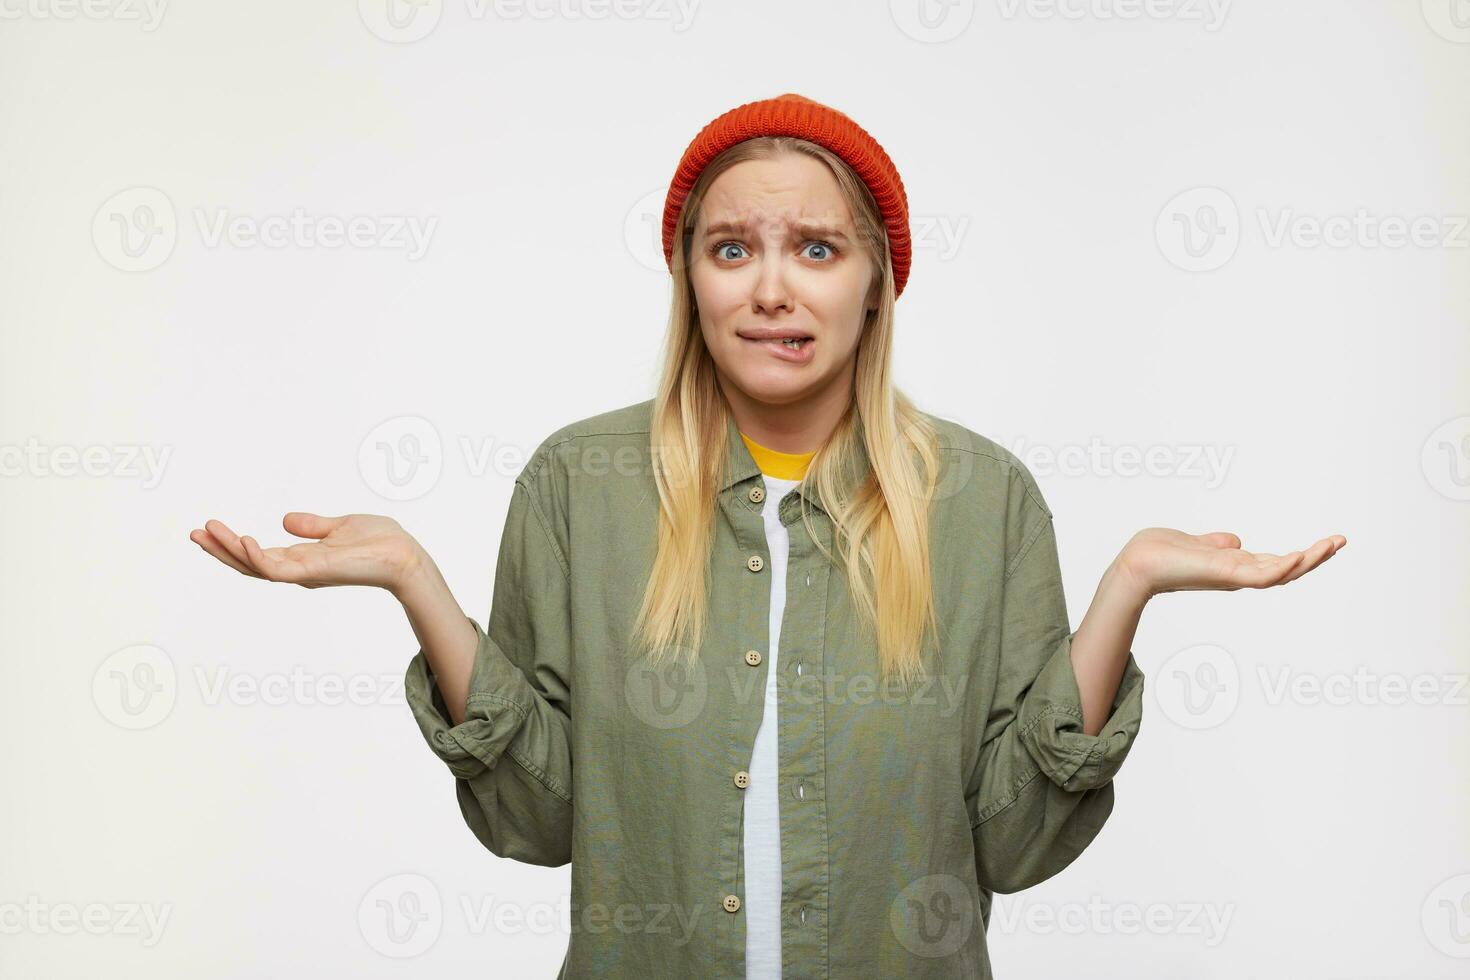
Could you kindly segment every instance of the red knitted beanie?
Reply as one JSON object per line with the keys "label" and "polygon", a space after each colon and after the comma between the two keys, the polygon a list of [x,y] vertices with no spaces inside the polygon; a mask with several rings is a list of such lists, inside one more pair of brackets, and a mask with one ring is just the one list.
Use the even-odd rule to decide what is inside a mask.
{"label": "red knitted beanie", "polygon": [[732,145],[757,136],[791,135],[822,145],[843,159],[869,188],[883,217],[889,241],[896,295],[902,294],[910,268],[911,246],[906,193],[901,179],[889,156],[870,134],[842,112],[791,92],[774,98],[747,103],[723,113],[705,126],[686,149],[670,185],[663,218],[662,238],[665,257],[671,271],[675,229],[681,209],[701,171],[717,156]]}

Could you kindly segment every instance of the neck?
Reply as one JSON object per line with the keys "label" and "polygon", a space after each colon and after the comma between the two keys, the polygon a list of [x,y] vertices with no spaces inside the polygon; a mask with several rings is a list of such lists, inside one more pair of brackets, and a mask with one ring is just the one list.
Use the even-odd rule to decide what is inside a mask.
{"label": "neck", "polygon": [[806,399],[788,404],[773,404],[756,400],[739,389],[716,368],[716,374],[740,432],[761,446],[784,454],[803,454],[813,452],[827,439],[848,410],[853,390],[851,373],[844,374],[842,384],[834,384]]}

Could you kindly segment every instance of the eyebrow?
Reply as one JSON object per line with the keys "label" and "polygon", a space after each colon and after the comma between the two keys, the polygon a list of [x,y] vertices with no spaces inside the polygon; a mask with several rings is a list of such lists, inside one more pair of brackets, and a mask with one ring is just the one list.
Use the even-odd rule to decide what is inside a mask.
{"label": "eyebrow", "polygon": [[[799,219],[784,222],[788,227],[796,229],[803,235],[837,239],[847,243],[848,237],[836,226],[818,219]],[[721,234],[744,233],[749,230],[750,222],[746,220],[733,221],[723,220],[709,226],[704,234],[706,238]]]}

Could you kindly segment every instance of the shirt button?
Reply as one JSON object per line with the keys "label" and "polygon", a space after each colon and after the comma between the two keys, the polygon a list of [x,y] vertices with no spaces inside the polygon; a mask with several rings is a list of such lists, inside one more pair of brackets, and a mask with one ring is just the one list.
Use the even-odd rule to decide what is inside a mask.
{"label": "shirt button", "polygon": [[749,498],[752,502],[759,503],[763,501],[765,494],[764,486],[758,484],[751,487],[748,494]]}
{"label": "shirt button", "polygon": [[732,913],[739,910],[741,903],[740,898],[734,894],[726,895],[723,901],[723,906],[725,910]]}
{"label": "shirt button", "polygon": [[746,652],[745,657],[745,661],[752,666],[757,666],[761,663],[762,657],[761,653],[757,650],[751,649]]}
{"label": "shirt button", "polygon": [[743,789],[749,786],[750,778],[748,771],[738,771],[734,777],[734,782],[736,786]]}
{"label": "shirt button", "polygon": [[748,568],[753,572],[760,572],[764,566],[764,560],[759,554],[749,556],[747,563]]}

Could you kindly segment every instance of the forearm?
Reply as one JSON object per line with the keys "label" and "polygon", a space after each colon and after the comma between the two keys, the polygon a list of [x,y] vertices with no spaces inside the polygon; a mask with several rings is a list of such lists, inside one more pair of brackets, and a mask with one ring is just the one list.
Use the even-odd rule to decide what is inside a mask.
{"label": "forearm", "polygon": [[433,561],[420,549],[411,571],[403,576],[402,583],[393,593],[402,605],[455,725],[463,723],[477,644],[476,633]]}
{"label": "forearm", "polygon": [[1091,603],[1073,638],[1070,652],[1084,716],[1083,731],[1090,736],[1098,734],[1108,717],[1122,677],[1148,595],[1115,561],[1105,572]]}

